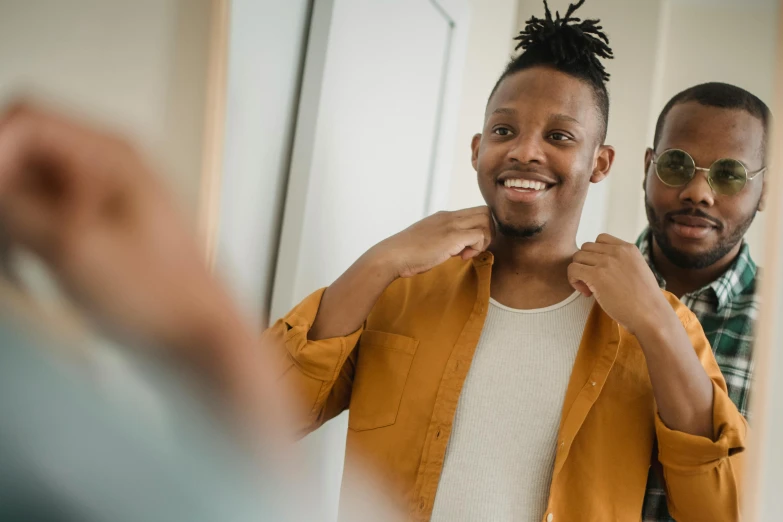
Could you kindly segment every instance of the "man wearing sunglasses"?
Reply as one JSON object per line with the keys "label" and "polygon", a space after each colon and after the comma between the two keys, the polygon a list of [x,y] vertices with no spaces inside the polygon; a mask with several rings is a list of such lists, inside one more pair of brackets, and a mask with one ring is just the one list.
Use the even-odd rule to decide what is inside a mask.
{"label": "man wearing sunglasses", "polygon": [[[766,189],[766,147],[770,110],[759,98],[739,87],[721,83],[705,83],[685,90],[671,99],[660,114],[656,127],[653,148],[646,151],[644,185],[646,210],[649,226],[639,237],[637,244],[661,286],[679,297],[695,314],[701,323],[726,381],[730,398],[747,418],[752,366],[753,324],[759,308],[756,286],[757,268],[743,239],[757,212],[763,209]],[[659,464],[655,463],[649,477],[643,515],[645,521],[670,521]]]}

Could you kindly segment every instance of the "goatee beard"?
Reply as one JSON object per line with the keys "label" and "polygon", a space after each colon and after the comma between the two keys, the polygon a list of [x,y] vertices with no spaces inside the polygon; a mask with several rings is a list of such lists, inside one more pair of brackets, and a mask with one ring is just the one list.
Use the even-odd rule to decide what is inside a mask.
{"label": "goatee beard", "polygon": [[738,226],[726,237],[721,239],[708,251],[698,254],[689,254],[675,248],[672,244],[665,230],[667,221],[672,214],[702,217],[707,215],[697,209],[687,213],[681,212],[669,213],[663,218],[659,217],[645,197],[645,207],[652,234],[661,251],[668,260],[677,267],[684,269],[703,269],[711,266],[729,254],[743,238],[755,216],[757,209],[743,222]]}

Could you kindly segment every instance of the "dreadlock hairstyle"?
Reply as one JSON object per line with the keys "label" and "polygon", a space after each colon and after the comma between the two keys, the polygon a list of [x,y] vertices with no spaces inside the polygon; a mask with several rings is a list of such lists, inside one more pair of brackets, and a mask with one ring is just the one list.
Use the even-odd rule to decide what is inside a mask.
{"label": "dreadlock hairstyle", "polygon": [[545,19],[531,17],[515,40],[520,41],[515,50],[522,48],[523,52],[511,60],[493,88],[490,99],[504,79],[517,72],[537,66],[550,67],[586,82],[592,87],[602,119],[601,141],[605,140],[608,121],[609,99],[606,83],[610,76],[598,58],[612,59],[613,55],[608,38],[604,32],[599,20],[583,20],[573,16],[574,12],[583,5],[585,0],[578,0],[576,4],[571,4],[562,19],[557,11],[554,19],[546,1],[544,0],[545,10]]}

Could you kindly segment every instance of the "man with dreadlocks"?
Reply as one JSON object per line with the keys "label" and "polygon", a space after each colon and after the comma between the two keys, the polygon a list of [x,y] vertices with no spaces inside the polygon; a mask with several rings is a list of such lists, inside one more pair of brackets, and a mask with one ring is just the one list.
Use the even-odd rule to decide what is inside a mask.
{"label": "man with dreadlocks", "polygon": [[281,348],[285,379],[302,397],[301,433],[309,432],[348,408],[349,428],[340,510],[342,518],[367,520],[381,490],[399,510],[400,518],[446,521],[468,520],[639,521],[653,446],[657,439],[672,513],[679,520],[735,520],[738,512],[737,455],[743,451],[746,423],[726,394],[726,386],[698,321],[675,297],[662,292],[636,247],[605,234],[577,249],[575,238],[588,186],[607,177],[615,154],[604,142],[608,116],[607,74],[599,60],[613,57],[598,21],[573,17],[582,0],[565,13],[530,19],[518,38],[522,53],[509,63],[489,97],[483,131],[472,138],[472,162],[487,206],[432,215],[373,247],[328,288],[312,294],[265,333],[266,342]]}

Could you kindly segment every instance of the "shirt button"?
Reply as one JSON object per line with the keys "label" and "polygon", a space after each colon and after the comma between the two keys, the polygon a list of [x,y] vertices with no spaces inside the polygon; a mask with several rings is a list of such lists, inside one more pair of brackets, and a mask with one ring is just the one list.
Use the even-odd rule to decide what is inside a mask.
{"label": "shirt button", "polygon": [[554,518],[554,517],[553,513],[549,513],[546,518],[546,521],[549,522],[553,522]]}
{"label": "shirt button", "polygon": [[419,506],[419,510],[422,511],[424,511],[426,506],[425,501],[422,499],[420,502]]}
{"label": "shirt button", "polygon": [[597,383],[595,381],[591,381],[591,386],[596,386]]}

